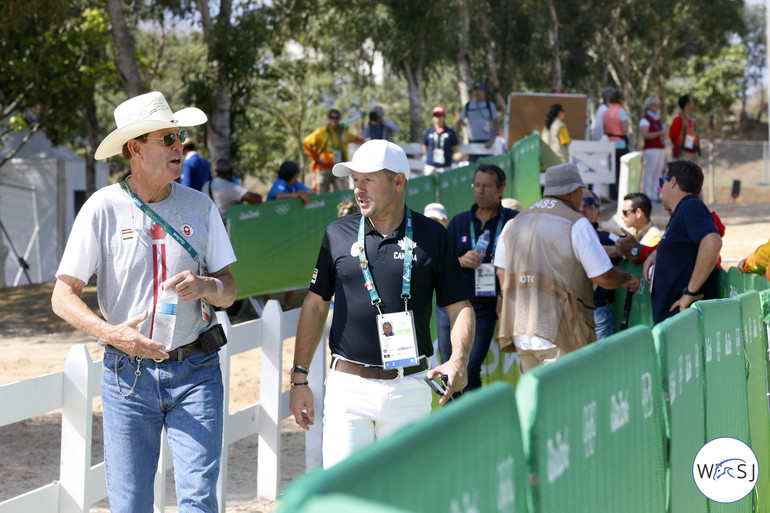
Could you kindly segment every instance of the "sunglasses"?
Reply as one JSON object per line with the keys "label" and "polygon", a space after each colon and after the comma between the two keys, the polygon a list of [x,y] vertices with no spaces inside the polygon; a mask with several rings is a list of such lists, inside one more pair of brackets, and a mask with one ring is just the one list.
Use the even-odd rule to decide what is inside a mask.
{"label": "sunglasses", "polygon": [[339,120],[342,118],[339,116],[329,116],[328,119],[331,120]]}
{"label": "sunglasses", "polygon": [[636,211],[634,210],[636,209],[629,209],[627,210],[621,210],[623,216],[627,216]]}
{"label": "sunglasses", "polygon": [[659,178],[659,187],[662,188],[666,182],[667,181],[671,179],[671,177],[669,176],[664,176]]}
{"label": "sunglasses", "polygon": [[153,138],[147,137],[147,139],[158,140],[162,140],[164,146],[168,147],[174,144],[174,142],[178,139],[180,143],[184,143],[186,141],[187,131],[182,129],[180,132],[173,132],[165,134],[162,138]]}
{"label": "sunglasses", "polygon": [[596,204],[596,200],[594,197],[588,196],[590,197],[585,197],[583,198],[583,202],[587,207],[591,207],[595,205]]}

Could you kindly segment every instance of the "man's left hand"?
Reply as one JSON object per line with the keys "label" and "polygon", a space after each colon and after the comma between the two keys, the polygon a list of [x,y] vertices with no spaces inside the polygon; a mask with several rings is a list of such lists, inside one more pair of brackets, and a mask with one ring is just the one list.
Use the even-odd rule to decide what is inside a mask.
{"label": "man's left hand", "polygon": [[669,311],[674,311],[677,307],[680,312],[686,309],[696,301],[702,299],[704,296],[701,294],[694,296],[683,294],[681,298],[672,305]]}
{"label": "man's left hand", "polygon": [[447,376],[447,385],[445,394],[440,399],[438,403],[442,405],[451,399],[452,394],[463,390],[467,384],[467,379],[464,361],[457,359],[452,359],[439,366],[428,371],[427,376],[430,380],[439,375],[443,375]]}
{"label": "man's left hand", "polygon": [[165,289],[173,288],[178,294],[181,301],[190,301],[199,299],[214,291],[207,291],[208,282],[200,276],[196,275],[188,270],[186,270],[168,279],[164,283]]}
{"label": "man's left hand", "polygon": [[485,148],[489,149],[493,145],[494,141],[492,138],[485,143]]}

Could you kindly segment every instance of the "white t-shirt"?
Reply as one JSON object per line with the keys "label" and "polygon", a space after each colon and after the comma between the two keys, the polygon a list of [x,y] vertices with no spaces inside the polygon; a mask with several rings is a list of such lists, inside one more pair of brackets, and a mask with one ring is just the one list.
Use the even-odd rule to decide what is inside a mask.
{"label": "white t-shirt", "polygon": [[234,182],[230,181],[216,175],[211,181],[204,184],[201,190],[203,193],[211,197],[220,213],[222,220],[226,219],[227,212],[232,205],[240,203],[243,198],[250,190]]}
{"label": "white t-shirt", "polygon": [[604,130],[604,122],[603,120],[604,114],[608,108],[607,104],[602,103],[598,108],[595,114],[594,120],[594,124],[592,128],[592,140],[597,141],[601,140],[605,135]]}
{"label": "white t-shirt", "polygon": [[[610,270],[613,266],[601,244],[595,229],[584,216],[576,222],[571,232],[571,240],[574,254],[583,267],[589,279],[599,276]],[[533,350],[551,349],[556,346],[548,340],[532,335],[518,335],[513,337],[514,344],[518,349]],[[506,223],[499,237],[493,262],[496,267],[505,269],[505,233],[515,218]]]}
{"label": "white t-shirt", "polygon": [[[144,336],[150,336],[154,308],[162,282],[187,269],[196,274],[205,274],[187,251],[140,210],[117,183],[96,191],[88,200],[77,215],[60,264],[56,276],[68,275],[85,282],[96,272],[99,307],[104,318],[108,323],[117,325],[148,310],[148,318],[137,326]],[[153,210],[190,243],[204,261],[210,274],[218,271],[236,260],[227,234],[215,205],[204,193],[172,182],[172,192],[166,199],[148,206]],[[193,342],[209,325],[202,317],[200,300],[178,302],[173,341],[167,346],[168,350]]]}

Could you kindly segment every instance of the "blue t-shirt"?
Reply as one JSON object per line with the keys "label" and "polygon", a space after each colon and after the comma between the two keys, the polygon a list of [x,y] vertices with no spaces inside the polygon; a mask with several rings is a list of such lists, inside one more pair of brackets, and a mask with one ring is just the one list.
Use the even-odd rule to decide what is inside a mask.
{"label": "blue t-shirt", "polygon": [[[437,133],[434,127],[430,127],[425,133],[423,139],[423,145],[427,147],[426,159],[426,163],[435,167],[448,167],[452,165],[453,146],[459,146],[459,140],[456,134],[452,129],[445,127],[441,134]],[[433,154],[435,149],[442,149],[444,157],[443,162],[437,162],[434,158]]]}
{"label": "blue t-shirt", "polygon": [[[710,233],[719,233],[709,209],[694,195],[687,195],[679,202],[672,216],[669,224],[658,246],[652,286],[651,303],[654,323],[656,324],[678,313],[678,311],[668,312],[672,305],[682,297],[683,290],[688,284],[694,268],[701,240]],[[717,283],[718,271],[715,267],[701,289],[705,299],[717,298]]]}
{"label": "blue t-shirt", "polygon": [[[505,208],[500,205],[499,215],[488,220],[482,227],[481,220],[474,215],[478,207],[475,203],[469,211],[462,212],[453,217],[447,228],[455,249],[455,253],[458,258],[473,248],[474,244],[485,230],[489,230],[490,241],[485,255],[482,259],[482,263],[491,263],[494,257],[497,240],[497,230],[501,212],[503,220],[500,224],[500,230],[511,219],[517,215],[518,211]],[[467,295],[475,296],[475,274],[474,270],[462,267],[462,273]],[[471,233],[471,222],[473,222],[475,238]],[[499,292],[499,282],[495,285]]]}
{"label": "blue t-shirt", "polygon": [[276,199],[276,193],[294,193],[300,191],[306,191],[310,189],[307,186],[299,180],[290,185],[285,181],[285,180],[278,178],[274,183],[269,192],[267,196],[267,201],[274,200]]}
{"label": "blue t-shirt", "polygon": [[180,183],[187,186],[200,191],[205,183],[211,181],[212,178],[210,170],[210,165],[208,161],[196,153],[185,159],[182,165],[182,173],[180,179]]}

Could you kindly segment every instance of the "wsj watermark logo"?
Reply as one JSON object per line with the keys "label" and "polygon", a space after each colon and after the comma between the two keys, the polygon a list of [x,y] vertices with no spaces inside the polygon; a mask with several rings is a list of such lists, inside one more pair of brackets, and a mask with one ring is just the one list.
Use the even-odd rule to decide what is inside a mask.
{"label": "wsj watermark logo", "polygon": [[698,489],[710,500],[721,503],[732,503],[741,500],[751,492],[756,484],[759,471],[759,467],[757,459],[751,448],[741,441],[733,438],[719,438],[712,440],[702,447],[696,456],[693,465],[693,476]]}

